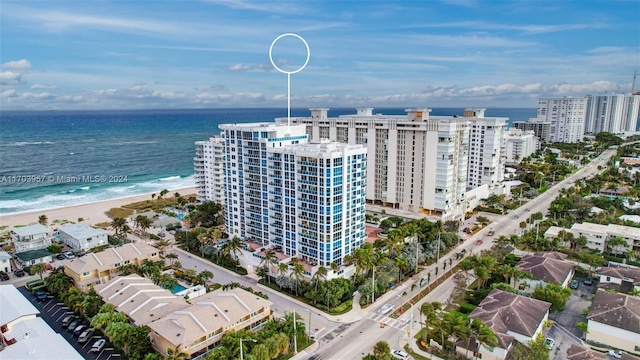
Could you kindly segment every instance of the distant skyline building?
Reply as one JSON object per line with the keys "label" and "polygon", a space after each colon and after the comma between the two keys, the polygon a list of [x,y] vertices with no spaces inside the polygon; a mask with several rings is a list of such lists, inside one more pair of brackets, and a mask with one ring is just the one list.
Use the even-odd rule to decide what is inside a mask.
{"label": "distant skyline building", "polygon": [[[366,197],[367,203],[408,211],[441,215],[445,220],[463,216],[465,209],[465,195],[468,187],[486,183],[493,186],[501,182],[504,175],[502,167],[503,155],[501,147],[503,133],[508,118],[484,118],[484,109],[468,109],[463,116],[430,116],[431,108],[406,108],[406,115],[386,115],[373,113],[373,108],[356,108],[356,113],[329,118],[327,108],[311,108],[311,117],[291,117],[292,124],[303,124],[307,126],[306,133],[313,139],[326,139],[351,144],[362,144],[368,148],[367,192]],[[478,149],[477,155],[470,157],[469,152],[470,145]],[[275,121],[284,125],[288,118],[279,118]],[[472,125],[476,131],[475,136],[470,138]],[[471,184],[468,180],[471,170],[474,176]]]}
{"label": "distant skyline building", "polygon": [[564,97],[562,98],[540,98],[538,101],[538,112],[537,119],[543,121],[547,121],[551,122],[550,133],[550,141],[554,142],[573,143],[582,141],[584,135],[587,107],[588,98],[584,97],[575,98],[571,97]]}
{"label": "distant skyline building", "polygon": [[211,137],[208,141],[196,141],[196,154],[194,158],[194,164],[197,199],[199,202],[212,201],[220,204],[224,204],[224,182],[223,159],[223,140],[219,137]]}
{"label": "distant skyline building", "polygon": [[526,121],[515,121],[512,123],[512,127],[523,131],[533,131],[536,137],[542,142],[550,142],[551,136],[551,121],[538,120],[537,118],[533,118]]}
{"label": "distant skyline building", "polygon": [[501,184],[504,179],[504,163],[505,159],[504,146],[504,140],[508,118],[498,117],[485,118],[484,114],[485,108],[471,108],[465,110],[463,117],[470,120],[471,125],[469,142],[470,148],[467,181],[468,188],[472,189],[486,184],[492,189]]}
{"label": "distant skyline building", "polygon": [[343,258],[365,242],[365,197],[367,166],[367,149],[361,145],[350,145],[327,141],[309,141],[304,125],[291,125],[270,123],[220,124],[224,141],[225,203],[225,221],[229,235],[274,246],[288,256],[295,256],[312,264],[327,266],[332,263],[342,264]]}
{"label": "distant skyline building", "polygon": [[587,95],[588,102],[585,126],[585,134],[594,135],[601,132],[608,132],[616,134],[636,131],[640,112],[640,95],[622,94],[604,94],[602,95]]}

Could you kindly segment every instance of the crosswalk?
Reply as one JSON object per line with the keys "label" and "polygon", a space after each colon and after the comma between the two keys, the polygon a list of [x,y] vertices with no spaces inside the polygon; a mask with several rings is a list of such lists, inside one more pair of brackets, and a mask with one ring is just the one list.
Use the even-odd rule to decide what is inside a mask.
{"label": "crosswalk", "polygon": [[400,330],[404,330],[408,327],[410,319],[410,314],[408,313],[404,314],[400,317],[396,319],[375,312],[368,315],[367,318],[372,320],[382,325],[387,326],[393,327]]}

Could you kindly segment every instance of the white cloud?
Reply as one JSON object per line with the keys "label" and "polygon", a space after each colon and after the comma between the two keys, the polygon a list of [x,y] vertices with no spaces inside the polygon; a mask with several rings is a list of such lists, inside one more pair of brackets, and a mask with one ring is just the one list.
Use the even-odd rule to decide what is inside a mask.
{"label": "white cloud", "polygon": [[0,98],[6,98],[15,97],[16,95],[16,93],[15,89],[8,89],[0,93]]}
{"label": "white cloud", "polygon": [[23,78],[21,73],[10,71],[3,71],[5,72],[0,72],[0,85],[7,85],[9,86],[23,84],[24,82]]}
{"label": "white cloud", "polygon": [[35,84],[30,87],[32,89],[52,90],[57,88],[57,86],[55,85],[49,85]]}
{"label": "white cloud", "polygon": [[[262,64],[235,64],[227,68],[228,71],[235,72],[246,72],[250,71],[257,72],[262,72],[275,70],[271,64],[260,63]],[[286,63],[282,61],[278,61],[279,64]]]}
{"label": "white cloud", "polygon": [[261,1],[233,0],[208,0],[208,2],[224,6],[232,9],[241,10],[248,10],[272,13],[288,14],[299,13],[305,10],[300,7],[300,3],[292,1],[271,1],[267,2]]}
{"label": "white cloud", "polygon": [[0,67],[11,70],[26,70],[30,69],[32,65],[29,61],[25,59],[21,59],[21,60],[14,61],[10,61],[2,64]]}

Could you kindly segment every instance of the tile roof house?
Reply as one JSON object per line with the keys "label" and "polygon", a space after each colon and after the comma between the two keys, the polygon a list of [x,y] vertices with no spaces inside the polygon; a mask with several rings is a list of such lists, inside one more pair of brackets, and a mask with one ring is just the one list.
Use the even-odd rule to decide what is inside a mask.
{"label": "tile roof house", "polygon": [[269,319],[271,302],[242,289],[236,288],[226,291],[219,289],[194,299],[192,305],[185,309],[176,311],[158,320],[148,324],[151,329],[150,335],[155,349],[162,355],[167,355],[168,349],[179,347],[181,352],[188,354],[192,357],[203,354],[213,349],[227,331],[238,331],[242,329],[258,330]]}
{"label": "tile roof house", "polygon": [[588,332],[585,339],[608,345],[612,347],[632,352],[640,352],[640,298],[621,293],[616,293],[598,289],[596,293],[587,317]]}
{"label": "tile roof house", "polygon": [[187,308],[189,305],[183,297],[175,295],[170,291],[162,288],[154,284],[152,280],[136,275],[129,275],[116,277],[103,284],[95,285],[94,288],[98,295],[107,303],[113,304],[118,312],[122,312],[131,318],[136,326],[146,325],[167,315],[175,311]]}
{"label": "tile roof house", "polygon": [[575,344],[571,344],[571,345],[567,351],[567,360],[594,360],[605,359],[607,358],[606,354],[586,348]]}
{"label": "tile roof house", "polygon": [[498,345],[492,349],[482,346],[478,350],[483,360],[490,359],[504,359],[515,344],[515,341],[525,343],[536,337],[542,330],[545,323],[548,319],[550,303],[500,290],[494,289],[487,296],[468,316],[473,319],[478,318],[494,331],[498,339]]}
{"label": "tile roof house", "polygon": [[158,248],[142,243],[130,244],[109,248],[97,253],[89,253],[84,256],[69,260],[64,260],[65,273],[73,278],[75,286],[79,289],[85,292],[89,290],[91,286],[106,282],[119,273],[118,268],[124,265],[132,264],[140,266],[149,261],[156,261],[160,260]]}
{"label": "tile roof house", "polygon": [[535,280],[524,279],[520,281],[524,283],[529,283],[531,289],[546,283],[551,283],[567,287],[569,284],[574,274],[574,264],[564,261],[567,255],[556,252],[549,252],[547,253],[538,253],[524,256],[516,266],[519,269],[528,272],[534,276]]}
{"label": "tile roof house", "polygon": [[0,285],[0,359],[59,360],[79,360],[84,359],[66,340],[63,336],[56,332],[39,316],[40,312],[14,285]]}
{"label": "tile roof house", "polygon": [[636,269],[619,267],[603,267],[600,271],[600,284],[615,284],[620,285],[614,288],[621,292],[629,293],[634,289],[640,292],[640,269]]}

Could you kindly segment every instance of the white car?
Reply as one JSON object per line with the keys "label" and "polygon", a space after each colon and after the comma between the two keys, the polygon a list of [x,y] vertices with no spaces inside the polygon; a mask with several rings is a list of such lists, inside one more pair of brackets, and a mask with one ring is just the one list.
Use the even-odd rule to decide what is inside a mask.
{"label": "white car", "polygon": [[92,347],[90,350],[90,352],[100,352],[104,347],[106,343],[106,340],[104,339],[99,339],[93,343]]}
{"label": "white car", "polygon": [[408,355],[409,356],[406,352],[399,350],[395,350],[392,352],[392,356],[397,359],[404,360],[408,359]]}
{"label": "white car", "polygon": [[389,312],[393,309],[393,305],[391,304],[385,304],[379,309],[379,313],[384,315],[385,314]]}
{"label": "white car", "polygon": [[74,256],[73,252],[69,251],[65,251],[64,253],[63,251],[63,255],[68,259],[72,259],[75,258],[75,254]]}
{"label": "white car", "polygon": [[620,350],[609,350],[608,354],[609,356],[617,359],[621,359],[622,357],[622,351]]}

